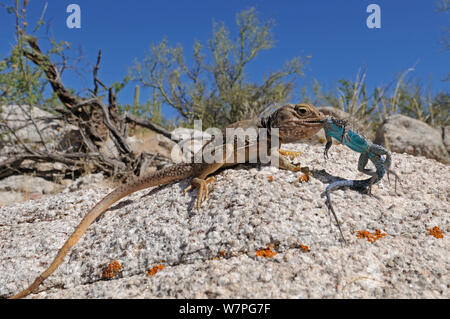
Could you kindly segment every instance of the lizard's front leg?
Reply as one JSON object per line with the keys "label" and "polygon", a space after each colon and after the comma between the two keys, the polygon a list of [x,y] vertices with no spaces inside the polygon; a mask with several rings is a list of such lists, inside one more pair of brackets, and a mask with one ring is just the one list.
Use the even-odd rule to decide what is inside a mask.
{"label": "lizard's front leg", "polygon": [[293,172],[297,172],[299,171],[303,173],[307,176],[307,175],[311,175],[310,171],[308,167],[303,167],[299,164],[296,165],[291,163],[289,159],[286,157],[280,154],[279,150],[277,153],[279,168],[286,170],[292,171]]}
{"label": "lizard's front leg", "polygon": [[199,172],[198,176],[194,177],[191,181],[190,185],[183,190],[185,194],[190,190],[194,188],[198,188],[199,189],[196,202],[196,206],[197,210],[200,210],[200,206],[203,201],[207,199],[209,193],[207,185],[215,181],[215,177],[211,176],[207,178],[207,176],[212,174],[229,162],[234,157],[233,148],[233,144],[226,144],[217,147],[212,153],[214,154],[219,150],[222,152],[220,158],[216,158],[213,163],[204,163],[202,168]]}
{"label": "lizard's front leg", "polygon": [[215,177],[211,176],[207,178],[206,177],[216,171],[224,165],[224,163],[213,163],[211,164],[205,164],[204,170],[199,174],[201,176],[195,177],[191,180],[191,184],[184,189],[185,194],[190,190],[194,188],[198,188],[199,189],[196,202],[196,206],[197,210],[200,210],[200,206],[203,201],[207,199],[209,193],[207,185],[215,181]]}
{"label": "lizard's front leg", "polygon": [[208,198],[209,192],[207,185],[211,183],[216,181],[215,176],[211,176],[205,179],[199,178],[193,178],[190,185],[184,189],[184,193],[186,194],[189,190],[193,188],[197,188],[199,189],[196,202],[196,206],[197,210],[200,210],[200,206],[202,202]]}
{"label": "lizard's front leg", "polygon": [[280,155],[288,157],[295,157],[301,155],[301,152],[300,151],[296,151],[286,150],[279,149],[278,151]]}

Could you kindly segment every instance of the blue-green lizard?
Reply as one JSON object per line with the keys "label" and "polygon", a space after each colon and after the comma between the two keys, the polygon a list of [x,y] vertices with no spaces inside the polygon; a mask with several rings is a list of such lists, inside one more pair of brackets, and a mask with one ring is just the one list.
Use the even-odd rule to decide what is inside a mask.
{"label": "blue-green lizard", "polygon": [[[334,216],[342,238],[344,242],[346,242],[341,229],[330,199],[330,192],[338,188],[347,187],[358,190],[364,190],[368,189],[370,194],[372,185],[380,181],[387,172],[389,177],[389,173],[393,174],[395,178],[400,180],[396,174],[390,170],[391,162],[391,153],[385,148],[380,145],[372,143],[364,136],[356,131],[347,129],[348,121],[336,119],[332,117],[328,117],[323,120],[325,133],[327,142],[325,147],[324,156],[328,159],[328,151],[332,144],[332,138],[334,138],[351,149],[356,152],[361,153],[358,163],[358,170],[363,173],[372,177],[362,180],[340,180],[329,184],[324,193],[327,199],[326,202],[328,207]],[[366,166],[369,160],[374,164],[376,170],[367,169]]]}

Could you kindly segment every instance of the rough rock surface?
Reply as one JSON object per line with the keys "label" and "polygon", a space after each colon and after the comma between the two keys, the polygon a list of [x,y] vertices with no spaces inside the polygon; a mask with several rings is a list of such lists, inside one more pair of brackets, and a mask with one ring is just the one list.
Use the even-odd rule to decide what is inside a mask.
{"label": "rough rock surface", "polygon": [[392,151],[402,153],[404,152],[413,155],[420,155],[440,161],[444,163],[450,163],[450,156],[444,144],[441,131],[430,126],[423,122],[400,114],[388,117],[378,129],[375,143],[386,146]]}
{"label": "rough rock surface", "polygon": [[40,177],[21,175],[13,175],[1,180],[0,185],[0,191],[5,191],[20,192],[36,194],[48,194],[55,193],[58,189],[55,183],[50,182]]}
{"label": "rough rock surface", "polygon": [[[64,125],[63,121],[52,119],[56,116],[52,114],[36,107],[31,107],[27,105],[1,105],[0,119],[4,120],[11,129],[15,130],[16,135],[26,143],[41,143],[41,136],[46,143],[56,139],[59,134],[58,129],[61,129]],[[37,134],[36,126],[41,131],[41,135]],[[5,135],[5,141],[9,141],[9,137]],[[30,120],[29,115],[34,121],[34,123]]]}
{"label": "rough rock surface", "polygon": [[444,144],[448,153],[450,154],[450,126],[446,126],[441,128],[442,132],[442,136]]}
{"label": "rough rock surface", "polygon": [[[194,208],[196,191],[183,195],[183,188],[189,184],[187,180],[162,187],[138,192],[117,203],[92,225],[66,258],[64,263],[43,283],[31,298],[443,298],[450,298],[449,279],[450,259],[449,252],[450,170],[448,165],[422,157],[393,153],[393,167],[403,181],[394,191],[393,177],[390,182],[385,178],[372,189],[373,196],[350,190],[338,190],[332,193],[332,200],[348,244],[342,245],[334,220],[327,211],[322,193],[328,183],[340,178],[366,178],[356,170],[359,155],[341,145],[331,147],[329,161],[323,160],[323,146],[296,145],[290,144],[283,148],[302,151],[302,155],[295,159],[311,168],[313,176],[308,183],[299,183],[298,174],[267,166],[240,166],[219,172],[216,183],[211,185],[209,198],[198,213]],[[111,190],[96,188],[51,196],[30,202],[0,207],[0,297],[9,296],[28,286],[49,264],[63,243],[90,208]],[[110,280],[102,279],[103,269],[115,259],[123,266],[122,274]],[[373,243],[355,236],[358,230],[374,232],[378,229],[387,234]],[[256,251],[272,245],[277,254],[272,258],[258,257]],[[437,226],[443,231],[443,238],[435,238],[426,230]],[[166,267],[152,276],[145,276],[148,269],[161,264]],[[304,252],[298,245],[307,245],[310,251]]]}

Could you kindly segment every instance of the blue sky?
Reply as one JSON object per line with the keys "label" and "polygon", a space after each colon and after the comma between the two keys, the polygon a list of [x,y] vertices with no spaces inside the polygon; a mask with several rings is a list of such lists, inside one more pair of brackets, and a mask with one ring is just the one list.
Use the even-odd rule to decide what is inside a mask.
{"label": "blue sky", "polygon": [[[293,1],[251,0],[183,0],[151,1],[134,0],[122,1],[90,0],[49,0],[45,18],[50,21],[51,31],[56,39],[70,42],[74,48],[81,47],[90,63],[95,63],[97,53],[100,48],[103,54],[99,77],[107,84],[123,79],[136,58],[143,58],[152,42],[159,42],[165,36],[171,44],[180,43],[188,54],[196,38],[204,44],[211,35],[213,21],[224,21],[230,29],[235,31],[235,14],[254,5],[261,19],[274,19],[275,48],[262,52],[249,66],[246,73],[249,79],[259,81],[270,71],[280,69],[285,62],[298,55],[311,56],[310,62],[303,78],[298,82],[299,87],[312,82],[314,78],[326,87],[335,87],[339,78],[354,79],[359,69],[367,67],[366,82],[369,88],[386,85],[414,64],[416,69],[407,76],[421,78],[425,85],[431,84],[432,91],[449,90],[449,82],[441,81],[449,71],[450,51],[443,52],[439,42],[444,27],[449,27],[449,14],[436,13],[436,2],[428,0],[403,1],[397,0],[331,0],[313,1],[299,0]],[[3,8],[0,12],[0,58],[8,53],[14,41],[13,34],[14,20]],[[76,2],[81,8],[81,29],[70,29],[66,27],[66,6]],[[368,14],[365,9],[373,2],[381,7],[381,29],[370,29],[365,25]],[[76,89],[91,87],[92,78],[90,70],[83,79],[68,71],[63,78],[65,84]],[[39,18],[45,1],[30,0],[28,15],[32,24]],[[134,86],[132,82],[118,97],[121,103],[132,103]],[[142,92],[141,103],[147,98],[146,92]],[[175,113],[168,109],[164,112],[170,116]],[[44,37],[41,42],[45,49]]]}

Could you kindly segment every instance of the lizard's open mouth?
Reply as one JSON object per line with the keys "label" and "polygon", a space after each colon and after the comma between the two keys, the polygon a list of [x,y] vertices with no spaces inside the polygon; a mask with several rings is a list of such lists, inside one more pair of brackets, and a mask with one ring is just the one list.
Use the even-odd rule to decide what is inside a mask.
{"label": "lizard's open mouth", "polygon": [[296,125],[296,124],[312,126],[319,126],[323,125],[324,121],[325,120],[316,120],[318,119],[312,120],[306,120],[302,119],[304,120],[295,120],[290,122],[290,124]]}

